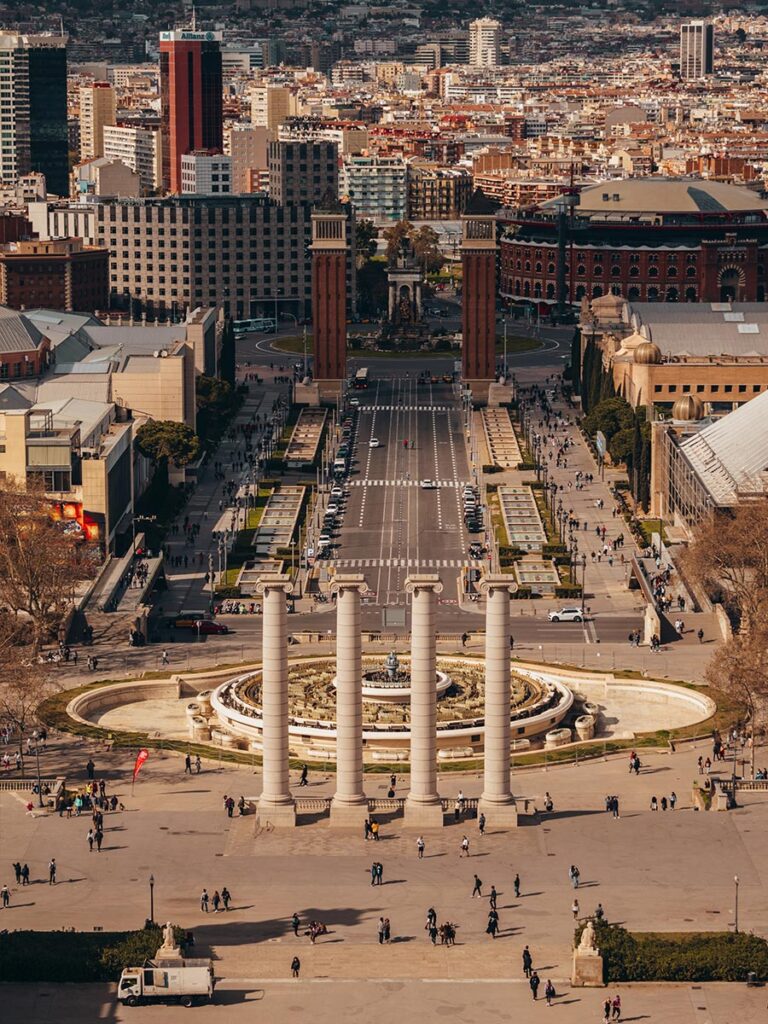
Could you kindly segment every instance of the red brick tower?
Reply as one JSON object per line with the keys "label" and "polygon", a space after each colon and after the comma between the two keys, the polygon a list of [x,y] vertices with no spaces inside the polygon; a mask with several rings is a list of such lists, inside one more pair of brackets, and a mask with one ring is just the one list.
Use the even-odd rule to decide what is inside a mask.
{"label": "red brick tower", "polygon": [[475,399],[481,401],[487,400],[488,388],[495,378],[496,360],[495,348],[496,342],[496,261],[497,257],[496,220],[494,209],[480,190],[476,191],[463,215],[462,256],[463,279],[462,292],[463,319],[462,374],[465,385],[471,389]]}
{"label": "red brick tower", "polygon": [[340,382],[346,378],[347,321],[347,275],[348,247],[346,235],[346,214],[338,202],[325,201],[312,214],[312,305],[314,352],[314,379],[319,382],[331,381]]}

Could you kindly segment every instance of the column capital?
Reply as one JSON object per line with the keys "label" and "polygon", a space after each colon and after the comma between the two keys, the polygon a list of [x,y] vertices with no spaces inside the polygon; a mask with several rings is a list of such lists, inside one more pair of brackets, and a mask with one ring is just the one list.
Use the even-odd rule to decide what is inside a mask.
{"label": "column capital", "polygon": [[266,574],[258,579],[256,586],[257,593],[265,596],[268,592],[280,590],[286,594],[290,594],[293,589],[293,584],[290,578],[287,574],[273,573],[275,574]]}
{"label": "column capital", "polygon": [[435,574],[414,574],[407,577],[404,584],[406,592],[412,594],[418,591],[430,591],[436,594],[442,593],[443,589],[443,585],[439,575]]}
{"label": "column capital", "polygon": [[517,592],[518,585],[514,578],[507,574],[496,573],[487,575],[477,584],[480,592],[486,595],[493,591],[505,590],[510,594]]}
{"label": "column capital", "polygon": [[366,579],[363,574],[336,574],[331,582],[330,587],[331,592],[337,594],[342,591],[357,591],[360,593],[366,592],[368,588]]}

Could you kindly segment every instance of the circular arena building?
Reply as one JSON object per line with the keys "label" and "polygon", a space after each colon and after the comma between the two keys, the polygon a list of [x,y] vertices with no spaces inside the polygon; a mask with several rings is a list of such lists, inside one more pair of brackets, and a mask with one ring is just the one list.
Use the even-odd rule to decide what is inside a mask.
{"label": "circular arena building", "polygon": [[[701,179],[649,177],[602,182],[579,190],[578,201],[564,227],[565,299],[572,304],[611,293],[639,302],[764,302],[766,297],[766,253],[768,249],[768,200],[750,188]],[[562,227],[557,198],[535,206],[499,213],[504,229],[500,244],[500,291],[509,304],[534,304],[544,313],[557,301],[559,245]]]}

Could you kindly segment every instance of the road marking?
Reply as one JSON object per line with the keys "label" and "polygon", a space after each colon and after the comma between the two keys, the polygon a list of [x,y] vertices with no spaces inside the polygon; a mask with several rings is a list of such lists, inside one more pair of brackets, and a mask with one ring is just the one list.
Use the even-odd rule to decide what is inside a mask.
{"label": "road marking", "polygon": [[372,405],[368,406],[359,406],[358,412],[374,413],[379,411],[410,412],[446,412],[457,411],[451,406],[419,405]]}
{"label": "road marking", "polygon": [[598,639],[593,619],[587,619],[583,624],[583,630],[586,643],[598,643]]}
{"label": "road marking", "polygon": [[473,560],[449,559],[392,558],[340,558],[328,560],[334,568],[401,568],[410,569],[415,567],[432,568],[460,568],[468,566],[479,568],[483,565],[482,561]]}

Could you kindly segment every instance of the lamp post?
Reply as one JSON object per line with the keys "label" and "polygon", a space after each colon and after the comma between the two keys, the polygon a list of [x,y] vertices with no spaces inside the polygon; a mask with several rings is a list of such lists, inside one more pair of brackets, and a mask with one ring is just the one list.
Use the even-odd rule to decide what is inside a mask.
{"label": "lamp post", "polygon": [[35,749],[37,768],[37,778],[38,800],[39,807],[43,807],[42,787],[40,763],[39,750],[39,737],[35,742]]}
{"label": "lamp post", "polygon": [[155,880],[153,874],[150,874],[148,881],[149,882],[150,898],[150,923],[154,925],[154,886]]}
{"label": "lamp post", "polygon": [[735,893],[735,913],[734,930],[738,935],[739,929],[739,875],[734,875]]}
{"label": "lamp post", "polygon": [[586,554],[581,555],[582,571],[582,593],[581,608],[582,618],[584,618],[585,613],[586,569],[587,559]]}

